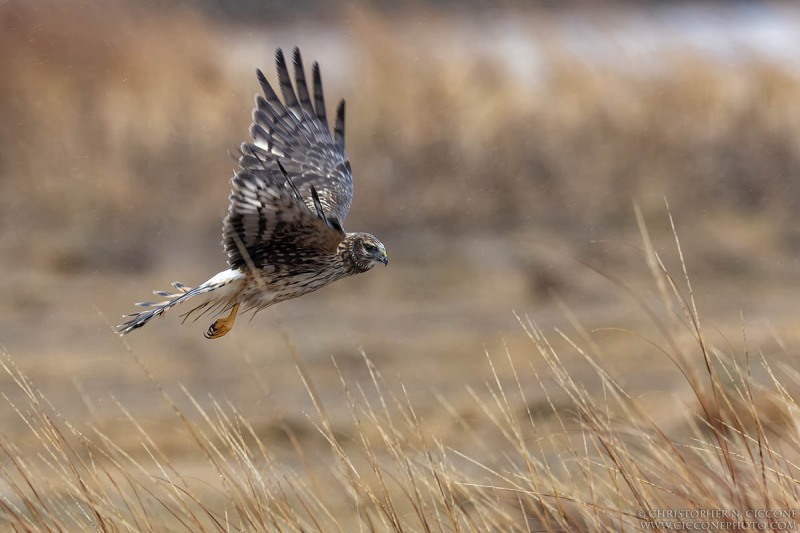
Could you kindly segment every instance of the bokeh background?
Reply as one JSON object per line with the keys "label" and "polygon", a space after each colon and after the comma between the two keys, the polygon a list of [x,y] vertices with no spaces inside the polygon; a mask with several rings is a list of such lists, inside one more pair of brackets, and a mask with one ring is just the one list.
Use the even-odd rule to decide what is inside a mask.
{"label": "bokeh background", "polygon": [[[291,447],[282,428],[289,427],[311,442],[322,440],[305,416],[312,406],[289,351],[299,353],[344,435],[350,426],[332,356],[349,380],[369,381],[362,350],[379,368],[390,390],[405,387],[425,425],[444,439],[459,440],[459,427],[442,408],[441,399],[467,419],[475,415],[472,393],[489,380],[486,352],[528,359],[532,348],[514,314],[527,315],[548,332],[579,322],[602,340],[610,371],[652,405],[653,415],[669,427],[675,398],[687,391],[679,372],[637,335],[656,335],[658,331],[634,300],[655,298],[633,209],[637,204],[667,267],[680,274],[666,203],[682,243],[701,315],[719,343],[741,341],[743,328],[765,356],[792,364],[800,336],[800,7],[790,2],[675,3],[671,2],[333,2],[209,1],[164,2],[0,1],[0,345],[67,417],[96,425],[135,451],[140,437],[128,431],[118,400],[184,462],[202,461],[184,449],[185,435],[174,429],[174,414],[130,354],[131,350],[166,391],[187,387],[203,403],[212,396],[233,403],[278,449]],[[175,280],[194,286],[226,267],[219,237],[237,145],[247,137],[258,66],[274,81],[273,50],[300,47],[307,65],[320,61],[329,107],[340,98],[348,100],[347,145],[355,176],[355,201],[345,228],[374,232],[389,248],[390,265],[265,311],[218,342],[203,339],[209,320],[182,325],[176,312],[121,340],[111,330],[123,314]],[[4,435],[21,443],[33,438],[13,408],[2,405],[0,423]],[[12,399],[21,393],[8,377],[0,376],[0,389]],[[576,354],[571,367],[579,380],[587,364]]]}

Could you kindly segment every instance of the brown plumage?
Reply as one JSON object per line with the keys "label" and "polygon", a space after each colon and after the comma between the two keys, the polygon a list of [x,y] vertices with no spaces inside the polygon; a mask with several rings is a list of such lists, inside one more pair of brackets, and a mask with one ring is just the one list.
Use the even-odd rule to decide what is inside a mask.
{"label": "brown plumage", "polygon": [[315,62],[312,68],[313,103],[309,93],[299,49],[295,48],[293,56],[295,80],[293,85],[282,51],[275,53],[282,102],[261,72],[256,72],[265,96],[257,95],[250,133],[254,142],[241,144],[240,169],[231,180],[232,188],[228,213],[223,222],[223,244],[230,268],[192,289],[174,282],[175,292],[154,291],[165,301],[136,304],[149,309],[129,315],[130,320],[119,326],[119,333],[123,335],[143,326],[151,319],[190,299],[194,305],[183,316],[216,315],[230,311],[227,317],[216,320],[206,333],[206,338],[219,338],[230,330],[239,310],[256,312],[268,306],[312,292],[344,277],[368,271],[378,262],[388,263],[385,246],[372,235],[365,233],[344,233],[343,225],[352,201],[353,190],[351,166],[344,153],[344,100],[339,103],[332,137],[328,125],[319,66]]}

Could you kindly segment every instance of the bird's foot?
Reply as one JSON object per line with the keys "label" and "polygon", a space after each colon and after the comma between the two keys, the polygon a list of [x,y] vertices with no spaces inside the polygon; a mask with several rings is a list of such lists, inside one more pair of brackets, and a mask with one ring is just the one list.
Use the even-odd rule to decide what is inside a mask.
{"label": "bird's foot", "polygon": [[227,320],[228,319],[222,318],[216,320],[209,328],[204,334],[205,338],[210,339],[215,339],[220,338],[228,333],[232,328],[232,327]]}
{"label": "bird's foot", "polygon": [[237,302],[233,307],[228,317],[218,319],[212,324],[204,335],[208,339],[215,339],[220,338],[227,334],[232,328],[240,305]]}

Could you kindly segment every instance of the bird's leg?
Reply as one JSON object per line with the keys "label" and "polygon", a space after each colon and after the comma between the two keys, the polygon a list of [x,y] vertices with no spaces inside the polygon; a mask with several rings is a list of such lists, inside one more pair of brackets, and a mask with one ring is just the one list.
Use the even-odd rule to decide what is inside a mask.
{"label": "bird's leg", "polygon": [[216,339],[221,337],[228,333],[232,329],[238,310],[240,304],[236,303],[227,317],[218,319],[212,324],[204,335],[208,339]]}

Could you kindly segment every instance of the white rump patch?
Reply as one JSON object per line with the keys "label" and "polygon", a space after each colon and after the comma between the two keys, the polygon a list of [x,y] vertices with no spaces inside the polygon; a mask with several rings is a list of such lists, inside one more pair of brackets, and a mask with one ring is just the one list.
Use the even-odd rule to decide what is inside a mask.
{"label": "white rump patch", "polygon": [[210,279],[201,285],[210,285],[230,283],[234,281],[240,280],[244,279],[245,275],[241,271],[237,269],[228,269],[217,274]]}
{"label": "white rump patch", "polygon": [[240,288],[245,276],[242,272],[236,269],[228,269],[217,274],[210,279],[199,286],[198,289],[206,288],[210,288],[209,292],[200,295],[197,299],[198,303],[208,303],[224,301],[231,297]]}

